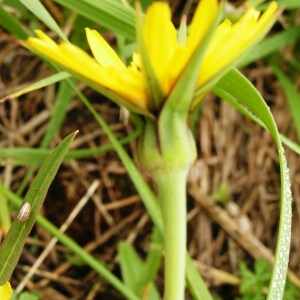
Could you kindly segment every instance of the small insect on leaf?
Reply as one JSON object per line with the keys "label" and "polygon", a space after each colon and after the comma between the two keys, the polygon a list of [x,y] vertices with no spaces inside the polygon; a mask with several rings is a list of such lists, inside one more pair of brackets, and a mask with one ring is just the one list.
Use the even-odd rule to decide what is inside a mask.
{"label": "small insect on leaf", "polygon": [[22,223],[28,220],[31,210],[31,206],[30,203],[27,202],[23,204],[19,210],[17,217],[17,220]]}

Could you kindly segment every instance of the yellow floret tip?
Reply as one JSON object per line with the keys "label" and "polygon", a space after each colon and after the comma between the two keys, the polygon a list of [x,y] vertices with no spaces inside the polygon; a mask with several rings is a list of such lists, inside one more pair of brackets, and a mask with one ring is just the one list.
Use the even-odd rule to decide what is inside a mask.
{"label": "yellow floret tip", "polygon": [[1,286],[0,287],[0,299],[3,300],[10,300],[12,295],[12,289],[10,284],[8,281],[6,282]]}

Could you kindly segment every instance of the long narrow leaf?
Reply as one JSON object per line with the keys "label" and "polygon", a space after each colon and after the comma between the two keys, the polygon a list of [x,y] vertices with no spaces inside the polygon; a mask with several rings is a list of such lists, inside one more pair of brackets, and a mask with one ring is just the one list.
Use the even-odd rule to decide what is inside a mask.
{"label": "long narrow leaf", "polygon": [[267,299],[282,299],[284,291],[289,257],[291,233],[291,206],[292,198],[290,186],[289,172],[286,161],[283,149],[275,122],[269,109],[264,100],[255,88],[241,73],[236,70],[232,70],[220,80],[216,87],[213,89],[214,93],[225,99],[228,97],[234,97],[244,105],[258,117],[264,124],[272,136],[276,144],[279,156],[281,185],[281,201],[279,226],[277,243],[273,271]]}
{"label": "long narrow leaf", "polygon": [[133,40],[135,36],[135,25],[134,10],[130,7],[116,1],[106,0],[100,0],[96,1],[92,0],[83,0],[79,1],[69,0],[54,0],[63,6],[68,8],[73,11],[74,11],[88,19],[130,39]]}
{"label": "long narrow leaf", "polygon": [[50,146],[56,134],[59,130],[64,120],[65,116],[67,113],[69,105],[72,99],[73,93],[73,91],[66,82],[60,82],[58,89],[58,91],[55,98],[55,103],[53,109],[51,113],[51,118],[49,122],[48,123],[47,129],[45,134],[40,145],[41,148],[46,148]]}
{"label": "long narrow leaf", "polygon": [[40,0],[19,0],[22,4],[38,18],[45,24],[62,39],[62,40],[67,41],[67,39],[65,35],[52,17],[49,13],[47,9],[45,8]]}
{"label": "long narrow leaf", "polygon": [[163,240],[161,235],[157,229],[158,228],[154,227],[152,234],[150,247],[145,264],[144,273],[142,274],[143,280],[143,282],[150,282],[155,279],[155,277],[159,268],[160,262],[162,257],[163,249]]}
{"label": "long narrow leaf", "polygon": [[[0,229],[3,234],[6,235],[11,225],[10,212],[10,210],[8,204],[7,198],[4,194],[3,191],[0,190]],[[1,183],[1,178],[0,180],[0,185]]]}
{"label": "long narrow leaf", "polygon": [[[300,3],[299,0],[279,0],[277,1],[279,6],[284,8],[285,10],[292,9],[296,9],[300,7]],[[263,10],[267,8],[268,3],[267,3],[260,5],[259,9]]]}
{"label": "long narrow leaf", "polygon": [[159,294],[153,282],[159,268],[163,250],[163,240],[161,235],[155,226],[152,233],[152,239],[149,250],[147,254],[147,258],[145,262],[141,260],[134,248],[130,245],[124,242],[121,242],[118,247],[118,251],[120,259],[120,263],[122,272],[122,276],[127,285],[139,296],[144,299],[145,297],[150,300],[155,300],[160,299]]}
{"label": "long narrow leaf", "polygon": [[141,295],[141,289],[144,288],[140,286],[140,275],[143,271],[143,262],[135,250],[132,245],[130,245],[123,241],[118,244],[118,253],[120,260],[120,264],[122,275],[123,280],[126,285],[127,286],[138,295]]}
{"label": "long narrow leaf", "polygon": [[65,79],[69,78],[72,76],[68,73],[63,71],[58,73],[57,73],[40,80],[21,90],[7,96],[0,100],[3,101],[6,99],[12,99],[20,96],[33,91],[40,89],[58,82]]}
{"label": "long narrow leaf", "polygon": [[198,299],[205,300],[213,300],[213,299],[207,288],[207,287],[203,280],[200,276],[199,272],[195,267],[191,257],[188,254],[186,257],[186,269],[187,285],[190,292],[193,297],[193,299],[198,300]]}
{"label": "long narrow leaf", "polygon": [[283,89],[290,108],[290,111],[293,117],[293,122],[297,131],[298,141],[300,141],[300,95],[291,81],[282,71],[275,63],[271,63],[271,66]]}
{"label": "long narrow leaf", "polygon": [[[244,106],[238,101],[238,99],[231,95],[222,92],[216,88],[215,92],[224,100],[227,102],[235,108],[240,112],[256,123],[260,126],[267,130],[269,130],[268,129],[261,120]],[[300,155],[300,145],[294,142],[285,136],[281,134],[279,134],[280,139],[282,143],[291,149],[291,150]],[[1,150],[0,148],[0,152],[1,154]]]}
{"label": "long narrow leaf", "polygon": [[25,241],[31,230],[36,220],[40,208],[45,198],[50,185],[62,162],[75,136],[76,132],[66,137],[52,153],[48,157],[39,171],[25,197],[24,203],[31,206],[31,211],[28,220],[22,221],[16,219],[13,223],[5,239],[0,247],[0,285],[1,285],[8,281],[18,261],[25,243]]}
{"label": "long narrow leaf", "polygon": [[29,35],[29,34],[25,28],[23,26],[15,17],[10,14],[0,5],[0,25],[8,31],[18,38],[23,39],[25,40]]}

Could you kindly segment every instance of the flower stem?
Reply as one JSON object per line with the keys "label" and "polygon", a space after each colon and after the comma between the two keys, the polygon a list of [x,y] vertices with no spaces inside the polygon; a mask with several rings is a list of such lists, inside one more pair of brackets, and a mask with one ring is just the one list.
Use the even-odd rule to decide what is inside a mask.
{"label": "flower stem", "polygon": [[155,178],[158,190],[158,195],[162,208],[164,224],[165,258],[165,283],[164,300],[184,300],[185,280],[185,266],[186,244],[186,183],[188,171],[169,170],[166,172],[161,172],[161,174]]}

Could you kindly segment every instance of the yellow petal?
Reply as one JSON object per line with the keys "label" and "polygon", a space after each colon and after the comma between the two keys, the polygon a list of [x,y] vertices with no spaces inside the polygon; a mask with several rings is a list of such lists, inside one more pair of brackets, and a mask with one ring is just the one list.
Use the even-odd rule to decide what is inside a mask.
{"label": "yellow petal", "polygon": [[4,285],[0,286],[0,299],[3,300],[10,300],[12,295],[12,290],[9,282],[7,281]]}
{"label": "yellow petal", "polygon": [[108,68],[107,73],[110,80],[107,85],[107,88],[119,94],[120,96],[136,106],[144,110],[148,110],[148,106],[146,92],[146,88],[144,83],[144,79],[142,73],[132,68],[128,68],[122,72],[113,68]]}
{"label": "yellow petal", "polygon": [[48,40],[35,38],[36,37],[29,37],[25,43],[29,48],[33,49],[43,55],[43,53],[44,55],[52,60],[57,61],[64,61],[64,57],[60,54],[58,45],[52,40],[49,37]]}
{"label": "yellow petal", "polygon": [[119,57],[111,47],[105,40],[96,30],[92,30],[88,28],[86,28],[86,33],[88,42],[94,56],[98,63],[103,67],[113,66],[125,69],[125,65]]}
{"label": "yellow petal", "polygon": [[48,36],[43,32],[40,30],[35,30],[36,35],[40,38],[39,39],[50,44],[55,45],[57,44]]}
{"label": "yellow petal", "polygon": [[278,9],[278,5],[274,0],[268,7],[266,11],[263,14],[258,21],[257,27],[256,30],[259,31],[263,31],[265,27],[267,27],[270,22],[275,17],[277,9]]}
{"label": "yellow petal", "polygon": [[122,97],[129,102],[147,111],[147,101],[144,83],[141,73],[138,70],[128,69],[124,67],[123,63],[120,64],[116,63],[112,66],[106,67],[102,67],[91,57],[80,48],[70,43],[63,43],[58,45],[51,39],[44,34],[38,33],[43,39],[33,38],[29,38],[25,44],[45,57],[56,63],[76,76],[77,74],[86,84],[92,83],[108,89]]}
{"label": "yellow petal", "polygon": [[72,71],[101,84],[105,85],[109,80],[106,75],[104,69],[91,57],[81,49],[71,44],[67,43],[62,43],[59,47],[60,54],[64,56],[64,61],[60,61],[59,63],[67,68],[72,70]]}
{"label": "yellow petal", "polygon": [[162,84],[164,91],[168,94],[175,84],[180,75],[183,71],[191,57],[195,49],[199,44],[207,33],[215,19],[217,15],[219,7],[217,0],[201,0],[196,10],[189,30],[189,34],[187,42],[187,46],[183,45],[178,46],[176,50],[173,54],[167,66],[168,73],[165,77]]}
{"label": "yellow petal", "polygon": [[218,5],[218,1],[216,0],[202,0],[198,5],[191,23],[189,31],[188,43],[189,47],[193,49],[199,44],[206,34],[211,26],[217,15],[219,6]]}
{"label": "yellow petal", "polygon": [[26,43],[30,47],[34,49],[42,55],[55,62],[73,73],[75,73],[99,83],[103,85],[109,80],[105,74],[103,74],[103,70],[89,55],[79,48],[71,44],[67,43],[62,43],[61,45],[57,45],[56,43],[51,40],[40,40],[36,38],[29,38]]}
{"label": "yellow petal", "polygon": [[140,54],[136,52],[133,52],[132,56],[131,67],[136,70],[141,70],[142,66]]}
{"label": "yellow petal", "polygon": [[178,45],[177,40],[177,34],[174,26],[171,21],[171,12],[169,7],[167,3],[163,2],[155,2],[148,8],[145,19],[144,27],[144,31],[145,45],[147,49],[151,64],[158,79],[161,82],[168,72],[167,68],[168,64],[174,53]]}
{"label": "yellow petal", "polygon": [[180,75],[183,71],[190,57],[190,51],[188,51],[187,47],[183,45],[180,45],[177,49],[169,63],[167,67],[168,73],[163,80],[162,85],[164,91],[167,96],[170,92],[176,83]]}
{"label": "yellow petal", "polygon": [[212,40],[204,57],[204,60],[201,68],[197,85],[199,87],[230,65],[232,65],[263,35],[273,21],[274,19],[274,15],[277,9],[277,4],[273,1],[261,17],[259,17],[259,12],[254,9],[249,9],[235,24],[231,25],[229,21],[225,20],[218,28]]}
{"label": "yellow petal", "polygon": [[[145,90],[141,73],[139,72],[124,68],[121,68],[114,66],[103,68],[98,64],[87,54],[79,48],[71,44],[63,43],[59,46],[61,51],[68,60],[68,65],[70,68],[70,61],[74,61],[75,63],[72,67],[72,71],[101,86],[105,87],[132,103],[143,109],[147,107],[147,102]],[[79,64],[78,61],[85,62]]]}

